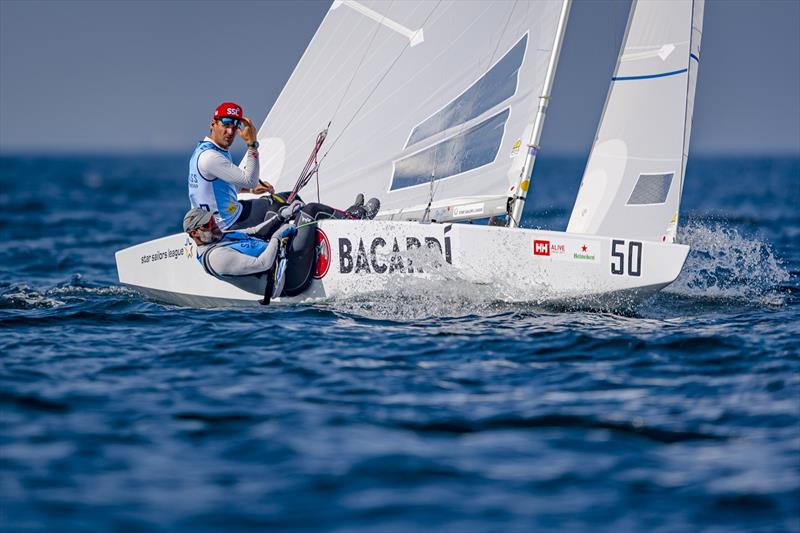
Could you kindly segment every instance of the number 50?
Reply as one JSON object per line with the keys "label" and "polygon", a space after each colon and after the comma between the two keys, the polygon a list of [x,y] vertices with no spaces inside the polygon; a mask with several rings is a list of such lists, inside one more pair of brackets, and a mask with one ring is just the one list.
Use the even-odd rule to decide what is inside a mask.
{"label": "number 50", "polygon": [[[641,274],[642,243],[637,241],[629,241],[627,249],[627,275],[639,277]],[[613,258],[611,264],[611,274],[618,275],[624,275],[626,263],[625,256],[625,240],[614,240],[612,242],[611,256]]]}

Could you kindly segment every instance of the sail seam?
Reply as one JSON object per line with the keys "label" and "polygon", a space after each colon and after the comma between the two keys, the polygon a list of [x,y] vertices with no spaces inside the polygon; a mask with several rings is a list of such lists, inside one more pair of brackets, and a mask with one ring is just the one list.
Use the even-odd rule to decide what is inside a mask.
{"label": "sail seam", "polygon": [[612,81],[624,81],[637,80],[658,78],[671,76],[678,75],[683,73],[688,72],[688,68],[668,72],[656,74],[633,76],[622,76],[612,77]]}
{"label": "sail seam", "polygon": [[638,157],[630,155],[621,156],[617,155],[610,154],[600,151],[596,153],[602,157],[610,159],[629,160],[641,161],[654,162],[677,162],[681,160],[681,158],[656,158]]}

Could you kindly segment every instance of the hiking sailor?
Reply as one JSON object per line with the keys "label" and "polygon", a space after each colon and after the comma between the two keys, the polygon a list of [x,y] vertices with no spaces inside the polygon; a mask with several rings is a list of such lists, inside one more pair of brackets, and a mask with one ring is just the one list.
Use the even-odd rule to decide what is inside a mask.
{"label": "hiking sailor", "polygon": [[[259,179],[258,143],[256,139],[257,132],[250,119],[244,116],[241,106],[232,102],[224,102],[217,107],[211,120],[209,136],[199,143],[190,159],[188,181],[188,189],[191,208],[200,207],[212,213],[218,227],[223,230],[234,230],[256,226],[266,220],[271,201],[270,197],[247,200],[237,200],[237,192],[250,192],[255,194],[274,193],[273,185]],[[228,150],[235,139],[237,132],[248,146],[243,169],[235,165]]]}
{"label": "hiking sailor", "polygon": [[[184,217],[183,228],[197,245],[197,259],[208,274],[233,284],[246,291],[265,294],[262,303],[269,303],[270,298],[284,294],[291,296],[299,294],[309,286],[316,259],[315,242],[317,221],[325,219],[372,219],[380,208],[380,203],[375,197],[364,205],[363,195],[359,194],[353,206],[343,212],[319,203],[304,204],[296,200],[274,212],[267,212],[265,221],[255,226],[237,231],[223,232],[212,213],[202,208],[191,208]],[[291,269],[286,270],[291,260]]]}
{"label": "hiking sailor", "polygon": [[[261,274],[270,271],[280,256],[285,256],[281,249],[297,231],[294,225],[286,224],[285,218],[278,213],[270,213],[267,220],[256,226],[233,232],[223,232],[210,212],[200,208],[192,208],[186,214],[183,221],[183,229],[194,241],[197,246],[197,258],[207,273],[217,278],[229,281],[243,289],[252,292],[263,293],[267,280]],[[287,206],[285,216],[292,217],[292,206]]]}

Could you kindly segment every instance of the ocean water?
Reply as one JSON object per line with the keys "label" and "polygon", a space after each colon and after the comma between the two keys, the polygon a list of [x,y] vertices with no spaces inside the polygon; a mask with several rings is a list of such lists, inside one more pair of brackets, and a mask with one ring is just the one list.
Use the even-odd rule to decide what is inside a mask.
{"label": "ocean water", "polygon": [[[680,279],[630,313],[564,311],[496,302],[490,295],[456,283],[309,306],[211,310],[179,308],[150,302],[117,283],[114,251],[177,230],[185,207],[185,155],[154,157],[0,157],[0,529],[98,530],[548,531],[800,531],[800,282],[800,158],[692,158],[688,166],[680,240],[693,246]],[[584,159],[540,157],[523,226],[563,230],[575,197]]]}

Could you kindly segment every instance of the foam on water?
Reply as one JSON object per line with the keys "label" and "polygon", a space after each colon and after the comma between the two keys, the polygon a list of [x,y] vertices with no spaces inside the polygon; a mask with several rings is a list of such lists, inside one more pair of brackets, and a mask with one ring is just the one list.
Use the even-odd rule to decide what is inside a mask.
{"label": "foam on water", "polygon": [[13,284],[0,291],[0,309],[25,309],[48,308],[54,308],[65,304],[64,301],[48,297],[45,292],[41,292],[26,284]]}
{"label": "foam on water", "polygon": [[[553,293],[539,280],[526,278],[525,283],[515,283],[498,280],[491,284],[477,284],[464,279],[458,270],[442,261],[437,254],[421,250],[401,253],[405,262],[410,259],[425,270],[425,276],[385,276],[371,293],[339,298],[329,303],[334,310],[371,318],[403,321],[447,317],[461,317],[470,315],[489,316],[511,310],[550,307],[568,310],[588,308],[620,313],[636,311],[636,303],[622,296],[616,301],[591,302],[573,299],[573,306],[563,304],[564,299]],[[742,236],[738,230],[717,222],[690,221],[680,232],[680,242],[692,247],[679,278],[663,292],[693,299],[722,299],[745,300],[761,305],[783,305],[785,298],[780,286],[790,280],[790,275],[768,243],[757,238]]]}
{"label": "foam on water", "polygon": [[138,292],[119,286],[83,287],[79,286],[66,285],[47,290],[45,294],[50,295],[56,295],[68,297],[110,296],[121,297],[133,297],[138,296]]}
{"label": "foam on water", "polygon": [[769,244],[755,237],[745,237],[736,229],[717,222],[690,221],[679,233],[679,242],[691,246],[691,251],[679,277],[665,292],[696,298],[721,298],[744,299],[764,305],[782,305],[786,297],[779,292],[781,285],[790,280],[790,274],[775,255]]}
{"label": "foam on water", "polygon": [[380,320],[412,321],[429,318],[458,318],[468,316],[490,317],[501,313],[528,310],[540,311],[554,307],[559,310],[590,308],[621,312],[629,312],[633,305],[629,298],[621,296],[613,301],[595,298],[582,298],[557,292],[547,283],[547,279],[532,272],[526,272],[524,277],[499,277],[482,282],[466,279],[463,271],[443,261],[441,254],[434,250],[421,248],[398,253],[404,265],[413,264],[415,268],[423,270],[423,274],[383,276],[365,276],[356,293],[339,296],[328,303],[334,310]]}
{"label": "foam on water", "polygon": [[371,276],[370,280],[373,284],[373,289],[370,293],[339,297],[331,301],[330,305],[334,310],[374,319],[385,319],[407,321],[438,317],[459,317],[476,314],[485,316],[498,313],[502,305],[498,301],[497,287],[477,284],[464,279],[459,270],[442,261],[442,256],[433,250],[421,248],[398,253],[404,265],[413,264],[415,269],[420,269],[425,273],[405,276]]}
{"label": "foam on water", "polygon": [[136,297],[138,293],[129,289],[118,286],[100,286],[96,287],[86,286],[80,274],[74,274],[69,281],[56,287],[48,289],[37,289],[25,283],[17,283],[9,285],[0,289],[0,309],[22,309],[55,308],[71,303],[81,302],[87,299],[97,297]]}
{"label": "foam on water", "polygon": [[337,298],[329,303],[333,310],[358,315],[367,318],[406,321],[437,317],[461,317],[469,315],[492,315],[503,311],[507,304],[497,301],[492,287],[477,285],[464,280],[425,279],[419,278],[410,283],[405,281],[387,284],[384,290],[348,298]]}

